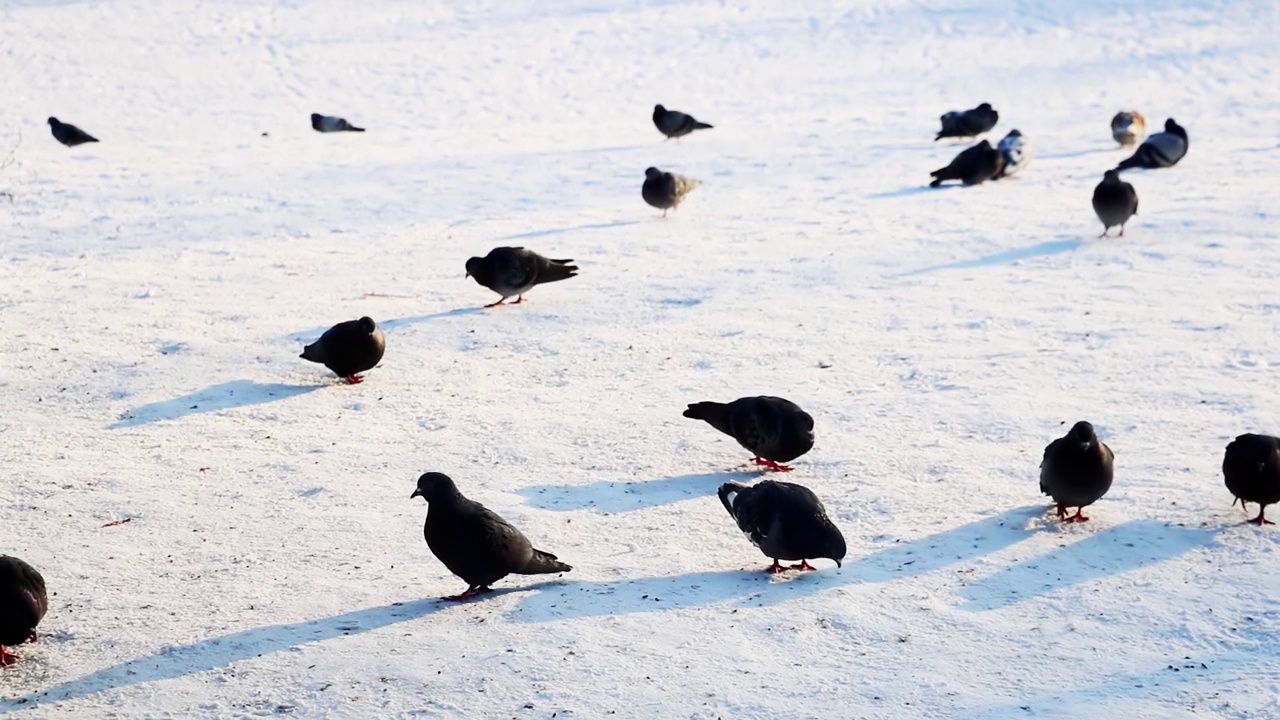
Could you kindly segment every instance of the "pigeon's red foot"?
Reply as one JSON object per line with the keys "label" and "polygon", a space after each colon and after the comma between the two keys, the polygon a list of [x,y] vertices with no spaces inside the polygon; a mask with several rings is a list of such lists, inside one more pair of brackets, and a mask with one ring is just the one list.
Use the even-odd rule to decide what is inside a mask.
{"label": "pigeon's red foot", "polygon": [[37,633],[33,630],[26,640],[26,642],[30,643],[34,643],[38,642],[38,638]]}
{"label": "pigeon's red foot", "polygon": [[1056,506],[1056,512],[1058,519],[1062,520],[1066,520],[1068,515],[1067,510],[1065,505],[1060,504]]}
{"label": "pigeon's red foot", "polygon": [[474,586],[469,588],[464,592],[460,594],[452,596],[445,596],[440,599],[451,602],[462,602],[470,599],[485,593],[492,592],[492,589],[487,586]]}
{"label": "pigeon's red foot", "polygon": [[1247,521],[1247,522],[1261,526],[1264,525],[1274,525],[1274,522],[1265,518],[1262,510],[1261,509],[1258,516]]}
{"label": "pigeon's red foot", "polygon": [[498,301],[482,306],[485,308],[490,308],[502,305],[505,303],[506,298],[502,298]]}
{"label": "pigeon's red foot", "polygon": [[1065,518],[1065,522],[1071,522],[1076,523],[1085,522],[1090,519],[1082,514],[1082,508],[1078,508],[1076,514],[1068,518]]}
{"label": "pigeon's red foot", "polygon": [[522,294],[517,297],[517,300],[510,304],[520,304],[524,302]]}
{"label": "pigeon's red foot", "polygon": [[345,380],[348,384],[358,384],[363,382],[363,377],[353,374],[346,377]]}
{"label": "pigeon's red foot", "polygon": [[775,574],[783,573],[789,569],[788,567],[780,564],[777,559],[773,559],[773,564],[765,571]]}
{"label": "pigeon's red foot", "polygon": [[818,569],[808,564],[806,560],[802,560],[800,564],[792,565],[789,568],[802,571],[814,571]]}
{"label": "pigeon's red foot", "polygon": [[20,656],[9,652],[6,648],[0,645],[0,667],[6,667],[13,664],[20,659]]}
{"label": "pigeon's red foot", "polygon": [[789,472],[795,469],[789,466],[780,464],[770,460],[759,457],[755,457],[752,461],[756,464],[781,472]]}
{"label": "pigeon's red foot", "polygon": [[1103,233],[1098,236],[1099,239],[1109,237],[1108,233],[1109,229],[1104,229]]}

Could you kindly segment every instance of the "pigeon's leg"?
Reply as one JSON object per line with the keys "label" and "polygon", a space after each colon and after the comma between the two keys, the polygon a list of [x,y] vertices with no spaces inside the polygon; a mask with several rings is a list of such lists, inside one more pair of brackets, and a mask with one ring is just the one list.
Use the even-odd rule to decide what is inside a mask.
{"label": "pigeon's leg", "polygon": [[0,667],[6,667],[13,664],[20,659],[20,656],[9,652],[4,646],[0,646]]}
{"label": "pigeon's leg", "polygon": [[442,597],[442,600],[453,602],[460,602],[465,601],[484,593],[493,592],[487,585],[472,585],[464,592],[458,595]]}
{"label": "pigeon's leg", "polygon": [[1109,237],[1109,227],[1104,227],[1104,229],[1103,233],[1098,236],[1099,239]]}
{"label": "pigeon's leg", "polygon": [[782,573],[788,570],[789,568],[780,564],[777,559],[773,559],[773,565],[765,570],[773,574],[777,574]]}
{"label": "pigeon's leg", "polygon": [[1078,506],[1076,515],[1066,519],[1066,522],[1072,522],[1074,523],[1085,522],[1089,520],[1089,518],[1083,515],[1082,512],[1083,508]]}
{"label": "pigeon's leg", "polygon": [[1119,237],[1124,237],[1124,226],[1122,223],[1119,235]]}
{"label": "pigeon's leg", "polygon": [[1260,511],[1258,516],[1247,521],[1247,522],[1259,525],[1259,526],[1266,525],[1274,525],[1274,522],[1265,518],[1264,514],[1265,510],[1265,506],[1260,506]]}
{"label": "pigeon's leg", "polygon": [[803,558],[800,564],[790,566],[789,568],[804,571],[814,571],[818,569],[808,564],[806,559],[805,561]]}
{"label": "pigeon's leg", "polygon": [[38,638],[37,633],[33,630],[25,642],[32,643],[38,643]]}
{"label": "pigeon's leg", "polygon": [[517,299],[517,300],[509,304],[520,304],[524,302],[523,297],[522,295],[519,295]]}
{"label": "pigeon's leg", "polygon": [[356,374],[353,374],[346,377],[345,379],[348,384],[358,384],[363,382],[363,377]]}
{"label": "pigeon's leg", "polygon": [[794,468],[774,462],[774,461],[762,458],[758,456],[752,459],[754,463],[780,472],[791,472]]}
{"label": "pigeon's leg", "polygon": [[498,306],[504,304],[506,297],[504,297],[499,300],[495,302],[482,306],[485,308],[489,308]]}

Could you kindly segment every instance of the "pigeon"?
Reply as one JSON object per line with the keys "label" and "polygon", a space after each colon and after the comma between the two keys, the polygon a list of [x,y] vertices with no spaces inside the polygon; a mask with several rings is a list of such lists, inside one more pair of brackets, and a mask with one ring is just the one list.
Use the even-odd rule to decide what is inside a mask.
{"label": "pigeon", "polygon": [[315,342],[306,346],[300,357],[310,361],[322,364],[339,376],[345,378],[349,384],[358,384],[364,379],[357,374],[372,369],[379,363],[385,352],[385,338],[382,331],[370,317],[363,317],[357,320],[341,322],[328,330]]}
{"label": "pigeon", "polygon": [[365,132],[364,128],[356,127],[343,118],[312,113],[311,116],[311,124],[314,130],[324,133],[348,131],[353,132]]}
{"label": "pigeon", "polygon": [[[1113,481],[1113,453],[1107,445],[1099,441],[1090,422],[1080,421],[1073,426],[1066,436],[1055,440],[1046,447],[1041,465],[1040,488],[1043,493],[1052,497],[1057,506],[1057,517],[1068,522],[1084,522],[1088,520],[1082,513],[1084,507],[1092,504],[1106,494]],[[1076,514],[1068,519],[1066,507],[1077,507]]]}
{"label": "pigeon", "polygon": [[[730,482],[719,487],[718,495],[727,511],[750,541],[774,562],[768,571],[776,574],[789,569],[816,570],[806,562],[810,558],[828,558],[834,560],[839,568],[846,553],[846,543],[841,532],[829,519],[821,502],[812,491],[798,484],[766,480],[753,485]],[[782,566],[780,560],[801,560],[798,565]]]}
{"label": "pigeon", "polygon": [[668,139],[681,137],[690,134],[695,130],[706,129],[713,129],[712,125],[698,121],[690,115],[677,111],[666,109],[663,105],[659,104],[654,107],[652,118],[655,125]]}
{"label": "pigeon", "polygon": [[814,419],[794,403],[783,398],[767,396],[741,398],[730,403],[702,402],[689,404],[682,416],[706,422],[716,429],[732,437],[743,447],[754,454],[753,463],[778,471],[785,472],[794,469],[784,464],[808,452],[814,445]]}
{"label": "pigeon", "polygon": [[570,264],[573,259],[551,259],[522,247],[499,247],[493,249],[484,257],[470,257],[466,263],[467,277],[472,277],[479,284],[501,295],[501,299],[483,307],[492,307],[504,304],[508,297],[515,295],[517,299],[513,304],[523,303],[523,295],[537,285],[563,280],[576,276],[578,267]]}
{"label": "pigeon", "polygon": [[12,556],[0,555],[0,667],[11,665],[20,657],[5,650],[5,646],[14,646],[27,642],[37,642],[36,628],[47,611],[48,603],[45,581],[37,570],[24,561]]}
{"label": "pigeon", "polygon": [[1239,436],[1227,446],[1222,467],[1226,486],[1243,508],[1250,502],[1258,503],[1260,507],[1258,516],[1247,521],[1259,525],[1276,524],[1264,517],[1265,506],[1280,503],[1280,438],[1266,435],[1245,434]]}
{"label": "pigeon", "polygon": [[996,177],[1001,173],[1004,163],[1004,156],[1001,151],[991,147],[990,142],[984,139],[979,143],[960,152],[949,165],[930,173],[935,178],[929,185],[934,188],[949,180],[960,180],[966,185],[980,184]]}
{"label": "pigeon", "polygon": [[1002,154],[1002,169],[994,179],[998,179],[1014,175],[1029,163],[1032,157],[1032,153],[1029,141],[1025,139],[1020,130],[1014,129],[998,142],[997,149]]}
{"label": "pigeon", "polygon": [[1145,134],[1145,120],[1139,111],[1123,111],[1116,114],[1111,121],[1111,129],[1113,137],[1122,147],[1131,146],[1144,138]]}
{"label": "pigeon", "polygon": [[997,124],[999,115],[989,103],[982,103],[977,107],[969,110],[948,112],[940,117],[942,127],[935,140],[952,137],[961,138],[972,137],[989,131]]}
{"label": "pigeon", "polygon": [[462,601],[492,590],[489,585],[512,573],[526,575],[568,572],[572,567],[559,561],[556,556],[534,548],[528,539],[515,527],[482,505],[463,496],[451,478],[439,472],[427,472],[420,477],[410,499],[421,496],[429,503],[424,528],[425,540],[432,553],[453,573],[469,584],[462,594],[441,598],[448,601]]}
{"label": "pigeon", "polygon": [[67,147],[73,147],[85,143],[100,142],[95,138],[74,125],[60,122],[56,117],[49,117],[47,122],[50,126],[53,137]]}
{"label": "pigeon", "polygon": [[1120,237],[1124,236],[1124,225],[1138,211],[1138,198],[1135,190],[1131,184],[1120,179],[1119,172],[1115,170],[1107,170],[1104,174],[1104,178],[1095,188],[1092,200],[1093,207],[1099,219],[1104,225],[1104,232],[1098,237],[1108,237],[1109,227],[1120,225]]}
{"label": "pigeon", "polygon": [[645,180],[642,186],[642,197],[649,205],[662,210],[665,218],[669,209],[677,209],[684,196],[700,185],[701,181],[693,179],[674,173],[662,171],[654,167],[650,167],[645,170]]}
{"label": "pigeon", "polygon": [[1190,145],[1186,130],[1177,124],[1174,119],[1170,118],[1166,120],[1164,131],[1150,136],[1141,144],[1133,155],[1119,163],[1116,170],[1124,170],[1134,168],[1154,169],[1171,167],[1177,164],[1186,154]]}

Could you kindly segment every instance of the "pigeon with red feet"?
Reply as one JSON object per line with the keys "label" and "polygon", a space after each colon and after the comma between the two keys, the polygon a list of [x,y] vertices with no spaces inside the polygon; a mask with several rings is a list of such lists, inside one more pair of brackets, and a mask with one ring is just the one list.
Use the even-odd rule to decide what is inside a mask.
{"label": "pigeon with red feet", "polygon": [[[769,572],[778,573],[789,569],[814,570],[806,559],[831,558],[839,567],[846,553],[846,544],[842,534],[827,515],[824,506],[812,491],[798,484],[766,480],[753,485],[730,482],[720,486],[718,493],[720,500],[739,528],[756,547],[773,560]],[[779,560],[800,560],[799,564],[788,566],[780,565]]]}
{"label": "pigeon with red feet", "polygon": [[23,560],[8,555],[0,555],[0,667],[11,665],[20,658],[7,650],[5,646],[15,646],[36,639],[35,629],[49,608],[44,578],[37,570]]}
{"label": "pigeon with red feet", "polygon": [[691,133],[696,130],[707,129],[713,129],[712,125],[698,121],[692,116],[682,112],[667,109],[659,103],[653,110],[652,118],[657,129],[669,139],[682,137]]}
{"label": "pigeon with red feet", "polygon": [[370,317],[363,317],[357,320],[342,322],[327,330],[316,342],[306,346],[300,357],[310,361],[322,364],[352,385],[364,380],[359,374],[375,367],[381,360],[385,352],[385,338],[382,331]]}
{"label": "pigeon with red feet", "polygon": [[1120,236],[1123,237],[1125,224],[1138,210],[1138,198],[1135,190],[1131,184],[1121,180],[1117,170],[1106,170],[1103,179],[1095,188],[1092,200],[1093,207],[1099,219],[1104,225],[1104,231],[1100,237],[1107,237],[1110,227],[1120,226]]}
{"label": "pigeon with red feet", "polygon": [[461,594],[442,598],[451,601],[462,601],[490,591],[490,585],[510,574],[532,575],[568,572],[572,567],[559,561],[555,555],[536,549],[524,535],[507,521],[479,503],[464,497],[449,476],[435,471],[421,475],[410,498],[423,497],[429,504],[423,533],[429,549],[450,571],[469,584],[467,590]]}
{"label": "pigeon with red feet", "polygon": [[1245,434],[1239,436],[1227,446],[1222,467],[1226,486],[1243,508],[1248,501],[1259,504],[1259,514],[1248,522],[1260,525],[1275,523],[1265,518],[1265,506],[1280,503],[1280,438],[1267,435]]}
{"label": "pigeon with red feet", "polygon": [[755,455],[753,462],[780,472],[793,469],[785,464],[808,452],[814,445],[814,419],[794,403],[780,397],[761,396],[741,398],[730,403],[704,402],[689,404],[682,416],[705,421],[716,429],[732,437],[743,447]]}
{"label": "pigeon with red feet", "polygon": [[537,285],[560,281],[576,276],[578,267],[570,264],[573,259],[551,259],[522,247],[499,247],[493,249],[484,257],[470,257],[466,263],[466,276],[475,279],[477,283],[499,294],[501,299],[484,307],[501,306],[510,296],[516,296],[517,300],[513,304],[523,303],[523,295]]}
{"label": "pigeon with red feet", "polygon": [[[1045,449],[1041,465],[1040,488],[1043,494],[1051,496],[1056,505],[1058,518],[1068,522],[1083,522],[1089,519],[1083,515],[1083,508],[1094,503],[1107,493],[1113,482],[1113,454],[1110,448],[1098,439],[1090,422],[1080,421],[1073,426],[1066,436],[1052,441]],[[1068,507],[1078,508],[1074,516],[1068,516]]]}

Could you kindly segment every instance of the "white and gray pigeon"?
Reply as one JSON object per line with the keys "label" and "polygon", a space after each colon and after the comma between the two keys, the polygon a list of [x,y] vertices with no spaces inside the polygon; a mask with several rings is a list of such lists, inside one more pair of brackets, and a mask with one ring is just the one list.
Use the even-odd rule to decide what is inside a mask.
{"label": "white and gray pigeon", "polygon": [[1145,138],[1145,119],[1139,111],[1121,111],[1114,116],[1111,122],[1111,129],[1113,137],[1122,147],[1127,147],[1135,144]]}
{"label": "white and gray pigeon", "polygon": [[1186,154],[1189,147],[1189,139],[1186,130],[1175,122],[1172,117],[1166,120],[1164,131],[1150,136],[1140,145],[1133,155],[1119,163],[1115,170],[1120,171],[1133,168],[1156,169],[1175,166]]}
{"label": "white and gray pigeon", "polygon": [[528,539],[514,526],[481,504],[463,496],[449,476],[436,472],[429,472],[421,475],[411,498],[422,497],[429,503],[424,528],[424,537],[431,552],[453,573],[469,584],[467,590],[460,594],[443,598],[450,601],[461,601],[491,591],[490,585],[510,574],[528,575],[567,572],[573,569],[553,555],[534,548]]}
{"label": "white and gray pigeon", "polygon": [[[839,568],[846,553],[846,543],[841,532],[827,516],[824,506],[812,491],[798,484],[767,480],[751,486],[732,482],[723,484],[717,492],[720,500],[739,528],[756,547],[773,560],[768,572],[779,573],[789,569],[815,570],[806,559],[831,558]],[[799,564],[788,567],[780,564],[779,560],[800,560]]]}
{"label": "white and gray pigeon", "polygon": [[339,132],[365,132],[364,128],[356,127],[343,118],[331,116],[325,116],[314,112],[311,116],[311,124],[314,130],[322,133]]}
{"label": "white and gray pigeon", "polygon": [[73,147],[81,144],[98,142],[100,141],[74,125],[60,121],[55,117],[49,117],[47,121],[50,126],[53,137],[59,142],[68,147]]}
{"label": "white and gray pigeon", "polygon": [[997,149],[1003,156],[1003,164],[1000,172],[995,179],[1012,176],[1028,165],[1032,158],[1032,150],[1030,142],[1022,134],[1019,130],[1014,129],[998,142]]}
{"label": "white and gray pigeon", "polygon": [[682,416],[704,421],[719,431],[732,437],[743,447],[754,454],[753,463],[783,472],[792,471],[791,467],[784,464],[808,452],[814,445],[814,419],[794,403],[783,398],[770,396],[741,397],[729,403],[707,401],[689,404]]}
{"label": "white and gray pigeon", "polygon": [[522,247],[500,247],[492,249],[485,257],[470,257],[466,263],[467,277],[472,277],[479,284],[501,295],[501,299],[484,307],[502,305],[510,296],[517,296],[516,304],[523,302],[523,295],[537,285],[564,280],[576,276],[578,267],[570,264],[573,259],[551,259]]}
{"label": "white and gray pigeon", "polygon": [[651,206],[663,210],[663,217],[666,217],[667,211],[673,209],[677,209],[685,196],[700,185],[701,181],[678,174],[660,170],[655,167],[650,167],[645,170],[645,178],[642,188],[642,198]]}
{"label": "white and gray pigeon", "polygon": [[652,118],[655,125],[668,139],[681,137],[689,134],[696,130],[714,128],[710,124],[698,121],[693,117],[685,113],[673,110],[667,110],[663,105],[659,104],[654,107]]}

